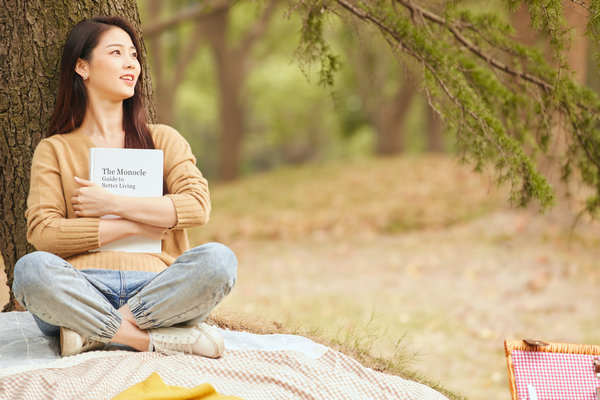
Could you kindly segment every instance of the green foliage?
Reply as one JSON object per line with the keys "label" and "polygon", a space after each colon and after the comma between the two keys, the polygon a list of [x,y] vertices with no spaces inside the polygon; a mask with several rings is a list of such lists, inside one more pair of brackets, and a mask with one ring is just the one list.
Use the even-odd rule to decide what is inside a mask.
{"label": "green foliage", "polygon": [[339,56],[333,53],[328,42],[324,36],[324,20],[328,15],[326,12],[326,2],[321,0],[313,2],[303,2],[299,3],[299,13],[304,16],[300,45],[297,52],[297,56],[302,69],[308,79],[310,75],[310,65],[318,61],[320,64],[320,76],[319,83],[329,87],[333,86],[335,73],[339,70],[341,66]]}
{"label": "green foliage", "polygon": [[[304,19],[303,34],[299,48],[305,62],[319,62],[327,84],[331,82],[330,75],[333,70],[324,60],[336,57],[323,39],[322,22],[330,15],[356,18],[378,29],[387,41],[399,61],[417,63],[422,73],[422,90],[430,102],[444,118],[464,160],[480,166],[494,165],[498,182],[510,184],[510,200],[516,205],[525,205],[535,199],[543,210],[555,202],[554,190],[540,171],[540,163],[546,159],[561,135],[566,136],[564,154],[552,155],[561,168],[563,180],[579,179],[596,192],[587,203],[587,210],[592,213],[599,204],[600,182],[598,175],[600,164],[599,99],[594,93],[575,84],[564,53],[570,47],[571,33],[564,16],[562,0],[526,0],[532,27],[547,37],[553,60],[548,62],[540,51],[520,45],[513,36],[514,30],[497,12],[475,12],[458,0],[440,4],[402,0],[346,0],[316,1],[305,0],[297,2],[295,9]],[[600,30],[600,1],[591,1],[590,33],[598,39]],[[505,9],[512,11],[522,2],[515,0],[504,0]]]}
{"label": "green foliage", "polygon": [[[387,69],[388,81],[378,86],[375,96],[388,99],[401,84],[403,70],[417,71],[421,92],[445,121],[447,136],[462,159],[481,169],[488,164],[497,169],[497,182],[507,182],[511,188],[510,200],[515,204],[524,205],[533,200],[546,209],[554,203],[554,191],[539,167],[544,162],[558,165],[563,181],[577,180],[595,191],[585,207],[590,212],[594,212],[600,192],[599,100],[594,92],[574,84],[564,55],[570,44],[571,34],[563,15],[563,2],[556,0],[526,0],[532,26],[547,38],[551,62],[547,61],[543,51],[519,44],[507,17],[521,4],[521,0],[499,0],[491,10],[488,2],[469,1],[345,0],[297,0],[291,2],[285,18],[272,18],[267,35],[257,43],[250,61],[252,66],[243,94],[246,106],[243,169],[249,172],[269,168],[282,163],[301,162],[348,154],[364,154],[373,143],[374,127],[366,117],[364,103],[357,103],[355,80],[347,71],[355,68],[351,59],[343,59],[339,35],[363,34],[367,25],[382,38],[388,49],[374,43],[370,36],[361,43],[378,56],[367,62],[389,62],[380,53],[387,50],[400,66]],[[215,148],[220,141],[216,119],[219,94],[215,86],[210,54],[204,48],[195,59],[177,96],[177,125],[191,142],[202,169],[211,177],[217,163]],[[240,2],[233,5],[229,39],[239,42],[265,5],[261,2]],[[161,39],[169,43],[167,56],[171,58],[183,50],[178,37],[192,34],[191,25],[184,24]],[[589,34],[600,43],[600,0],[589,1],[590,16]],[[179,1],[163,9],[170,13],[187,2]],[[303,77],[288,63],[294,58],[298,61]],[[334,103],[325,95],[328,89],[336,94]],[[321,85],[307,85],[306,80],[316,79]],[[423,123],[413,123],[417,130],[423,130]],[[567,6],[579,7],[577,0]],[[562,153],[551,154],[558,146]],[[166,68],[162,75],[173,74]]]}

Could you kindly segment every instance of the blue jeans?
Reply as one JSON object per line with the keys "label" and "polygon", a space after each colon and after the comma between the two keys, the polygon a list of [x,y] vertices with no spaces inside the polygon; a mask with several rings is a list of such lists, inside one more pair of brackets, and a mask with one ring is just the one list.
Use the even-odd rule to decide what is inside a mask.
{"label": "blue jeans", "polygon": [[96,269],[78,270],[56,255],[46,252],[39,251],[28,254],[17,261],[14,270],[13,291],[17,300],[33,314],[41,330],[47,335],[56,335],[61,325],[74,330],[89,338],[107,343],[113,338],[121,324],[122,316],[116,309],[128,304],[139,329],[147,329],[168,326],[191,321],[196,322],[203,321],[219,302],[229,293],[236,281],[237,261],[235,254],[227,247],[218,243],[209,243],[189,250],[176,259],[173,264],[160,273],[140,271],[123,271]]}

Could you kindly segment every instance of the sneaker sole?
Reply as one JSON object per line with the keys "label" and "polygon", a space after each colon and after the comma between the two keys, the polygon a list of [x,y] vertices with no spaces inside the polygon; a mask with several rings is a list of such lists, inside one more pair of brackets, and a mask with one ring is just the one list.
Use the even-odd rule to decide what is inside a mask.
{"label": "sneaker sole", "polygon": [[85,350],[82,342],[80,346],[78,346],[74,349],[68,349],[71,351],[65,351],[65,344],[71,342],[71,344],[80,340],[81,336],[74,331],[60,327],[60,352],[62,357],[66,357],[80,354],[84,352],[99,350],[105,346],[104,344],[100,344],[93,348],[86,347]]}
{"label": "sneaker sole", "polygon": [[65,352],[65,341],[66,337],[71,333],[63,329],[63,327],[60,327],[60,348],[61,356],[64,357],[70,356],[75,354],[73,351],[69,352]]}
{"label": "sneaker sole", "polygon": [[216,341],[211,334],[211,332],[205,329],[201,326],[198,323],[195,327],[195,328],[203,333],[205,337],[209,339],[216,351],[216,355],[210,355],[206,354],[203,356],[210,358],[218,358],[223,354],[224,350],[224,344],[222,340],[223,339]]}

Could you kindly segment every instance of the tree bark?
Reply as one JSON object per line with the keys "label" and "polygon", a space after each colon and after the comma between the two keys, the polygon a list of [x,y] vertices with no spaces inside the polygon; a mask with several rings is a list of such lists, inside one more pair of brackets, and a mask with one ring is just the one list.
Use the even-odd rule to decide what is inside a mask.
{"label": "tree bark", "polygon": [[[3,28],[0,43],[0,81],[0,152],[1,156],[0,171],[1,178],[0,201],[1,222],[0,227],[0,251],[3,258],[9,289],[12,285],[14,264],[20,257],[33,250],[26,240],[26,221],[24,215],[29,187],[29,175],[31,159],[35,148],[45,133],[53,107],[57,90],[61,52],[68,33],[76,23],[83,19],[99,15],[117,15],[127,18],[139,29],[140,25],[136,2],[132,0],[89,0],[73,2],[68,1],[18,0],[0,0],[0,24]],[[150,120],[154,118],[154,108],[151,101],[152,91],[149,74],[145,74]],[[16,309],[17,303],[10,289],[10,299],[3,311]]]}

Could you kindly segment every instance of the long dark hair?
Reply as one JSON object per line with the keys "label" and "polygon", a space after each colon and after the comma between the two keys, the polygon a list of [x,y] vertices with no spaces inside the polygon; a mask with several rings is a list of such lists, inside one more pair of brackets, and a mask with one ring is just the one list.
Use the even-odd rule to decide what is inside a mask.
{"label": "long dark hair", "polygon": [[[80,59],[90,61],[92,51],[96,46],[102,34],[113,27],[121,28],[129,35],[137,51],[139,62],[143,65],[140,39],[134,27],[126,19],[116,16],[101,16],[79,22],[70,33],[64,46],[61,61],[58,93],[53,113],[46,136],[67,133],[75,129],[81,125],[87,108],[87,97],[82,77],[75,72],[76,62]],[[135,92],[133,96],[123,101],[123,128],[125,132],[125,148],[134,148],[151,149],[155,148],[147,123],[146,109],[143,97],[143,71],[141,71],[135,87]]]}

